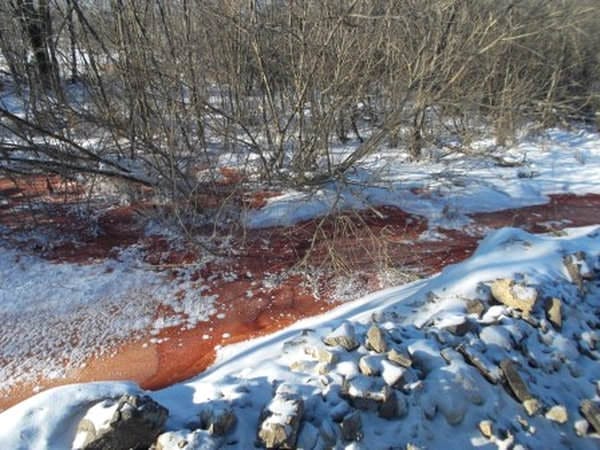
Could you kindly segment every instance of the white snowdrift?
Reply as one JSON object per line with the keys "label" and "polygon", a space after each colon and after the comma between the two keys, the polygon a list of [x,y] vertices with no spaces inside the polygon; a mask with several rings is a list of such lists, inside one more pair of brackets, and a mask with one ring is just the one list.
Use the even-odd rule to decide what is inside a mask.
{"label": "white snowdrift", "polygon": [[[493,152],[485,151],[494,146],[490,140],[478,142],[472,146],[484,152],[484,157],[451,153],[447,156],[416,163],[407,162],[407,155],[398,149],[380,150],[361,164],[347,179],[347,183],[330,183],[311,193],[289,191],[269,199],[265,208],[248,212],[246,222],[250,227],[259,228],[281,225],[289,225],[340,210],[365,208],[384,205],[397,207],[407,212],[428,218],[430,227],[463,228],[468,222],[467,213],[487,212],[546,203],[550,194],[572,194],[600,193],[600,133],[583,130],[569,131],[550,129],[537,138],[523,138],[515,147],[498,149]],[[345,147],[335,150],[342,155],[353,149]]]}

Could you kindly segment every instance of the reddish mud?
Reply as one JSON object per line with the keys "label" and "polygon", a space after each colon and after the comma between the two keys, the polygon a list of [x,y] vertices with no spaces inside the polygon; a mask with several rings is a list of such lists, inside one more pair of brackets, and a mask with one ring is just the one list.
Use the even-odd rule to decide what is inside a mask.
{"label": "reddish mud", "polygon": [[490,213],[474,214],[472,218],[476,224],[484,227],[497,228],[508,226],[522,228],[535,233],[558,231],[564,228],[600,224],[600,194],[590,194],[579,196],[568,194],[551,195],[549,203],[523,208],[511,209]]}
{"label": "reddish mud", "polygon": [[[507,226],[516,226],[535,232],[557,231],[567,226],[600,224],[600,195],[556,195],[545,205],[474,215],[470,234],[454,230],[438,230],[446,237],[440,241],[422,241],[417,238],[428,228],[425,220],[394,208],[380,208],[376,211],[343,214],[337,217],[308,221],[290,228],[277,228],[254,231],[248,235],[235,237],[234,247],[242,254],[234,258],[225,258],[202,269],[197,275],[204,279],[217,278],[210,283],[208,295],[218,295],[216,316],[190,330],[175,328],[161,330],[158,344],[148,344],[148,339],[123,343],[111,357],[90,358],[85,367],[71,371],[61,380],[39,380],[38,389],[67,383],[111,379],[132,379],[149,389],[157,389],[188,378],[207,368],[215,359],[215,347],[270,333],[306,317],[324,312],[337,304],[328,283],[332,267],[359,272],[365,286],[370,291],[378,289],[377,270],[381,262],[422,275],[429,275],[470,256],[486,230]],[[77,189],[66,188],[59,178],[38,177],[19,183],[0,180],[0,223],[9,230],[7,236],[23,227],[47,226],[76,239],[67,240],[42,253],[50,259],[83,263],[90,260],[110,257],[116,249],[136,243],[146,249],[146,262],[162,270],[167,266],[176,277],[177,266],[193,263],[198,255],[191,249],[171,248],[169,241],[160,237],[143,236],[143,222],[137,212],[141,206],[106,208],[94,224],[98,233],[88,233],[90,222],[67,213],[59,197],[72,199],[78,195]],[[266,284],[266,279],[294,267],[302,260],[323,270],[318,281],[319,299],[303,287],[300,276],[285,277]],[[0,398],[0,411],[33,394],[33,385],[21,385]],[[39,211],[35,221],[28,220],[27,211],[15,216],[15,206],[31,200],[43,201],[51,207]],[[241,206],[260,207],[273,192],[241,197]],[[235,273],[234,279],[223,277],[222,273]]]}

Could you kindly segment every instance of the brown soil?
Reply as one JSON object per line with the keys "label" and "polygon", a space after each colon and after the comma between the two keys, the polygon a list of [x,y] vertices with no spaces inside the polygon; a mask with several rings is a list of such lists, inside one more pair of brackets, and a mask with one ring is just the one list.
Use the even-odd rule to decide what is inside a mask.
{"label": "brown soil", "polygon": [[[323,270],[318,281],[319,299],[304,288],[300,275],[284,277],[272,284],[263,283],[268,278],[287,271],[308,255],[310,264],[326,269],[341,261],[344,268],[360,272],[367,290],[381,288],[377,278],[377,260],[384,258],[389,265],[421,275],[433,274],[447,265],[461,261],[470,256],[486,230],[506,226],[516,226],[535,232],[559,230],[567,226],[580,226],[600,223],[600,195],[556,195],[546,205],[474,215],[470,232],[438,230],[445,235],[444,241],[422,241],[417,238],[428,227],[425,220],[393,208],[306,222],[290,228],[277,228],[253,231],[250,236],[239,236],[234,244],[242,256],[222,259],[202,269],[198,275],[204,279],[214,278],[207,293],[218,295],[216,316],[190,330],[171,328],[160,332],[158,344],[148,344],[147,339],[123,343],[112,357],[95,358],[91,355],[85,367],[70,372],[61,380],[39,380],[38,389],[75,382],[114,379],[132,379],[149,389],[157,389],[193,376],[213,363],[215,356],[215,347],[270,333],[305,317],[321,313],[339,304],[328,283],[332,273]],[[197,255],[190,249],[172,248],[167,239],[142,235],[143,224],[137,211],[150,205],[106,208],[94,224],[97,233],[88,233],[90,222],[68,213],[64,206],[81,194],[77,189],[54,178],[32,177],[19,183],[0,179],[0,199],[6,199],[0,210],[0,224],[8,230],[3,237],[9,241],[12,234],[24,228],[46,226],[50,230],[73,238],[40,252],[50,259],[83,263],[95,259],[110,257],[117,248],[137,243],[146,249],[146,261],[161,270],[170,270],[177,276],[176,266],[193,262]],[[21,385],[0,399],[0,411],[32,395],[34,385]],[[15,207],[34,200],[45,205],[34,221],[27,211],[16,216]],[[260,206],[274,193],[263,193],[244,200],[252,207]],[[234,280],[223,276],[225,272],[237,274]],[[316,232],[321,239],[311,241]],[[230,178],[236,174],[225,174]]]}

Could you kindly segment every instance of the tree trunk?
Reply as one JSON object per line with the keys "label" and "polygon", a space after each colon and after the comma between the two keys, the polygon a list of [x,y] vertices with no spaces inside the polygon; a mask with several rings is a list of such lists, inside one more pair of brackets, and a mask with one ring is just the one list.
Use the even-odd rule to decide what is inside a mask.
{"label": "tree trunk", "polygon": [[37,10],[35,6],[33,0],[17,0],[18,12],[22,25],[27,36],[34,56],[36,69],[42,86],[47,91],[52,90],[57,87],[58,81],[58,72],[55,59],[53,57],[51,32],[52,32],[50,11],[47,0],[39,0]]}

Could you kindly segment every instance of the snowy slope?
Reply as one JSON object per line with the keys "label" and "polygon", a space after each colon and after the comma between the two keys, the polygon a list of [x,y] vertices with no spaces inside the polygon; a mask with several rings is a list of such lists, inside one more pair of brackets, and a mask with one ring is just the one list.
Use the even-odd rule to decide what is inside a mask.
{"label": "snowy slope", "polygon": [[[428,279],[373,294],[318,317],[305,320],[276,334],[221,349],[217,363],[209,370],[192,380],[149,394],[171,412],[166,428],[173,431],[193,427],[201,411],[227,403],[237,417],[237,423],[225,438],[204,436],[205,448],[255,449],[261,411],[272,398],[275,388],[288,390],[304,400],[304,410],[297,448],[324,448],[327,435],[337,440],[336,448],[363,449],[405,448],[408,443],[431,449],[502,448],[516,444],[529,448],[567,448],[592,449],[600,446],[600,437],[590,431],[580,438],[586,424],[578,409],[583,398],[599,402],[600,366],[600,314],[600,227],[569,229],[563,236],[533,235],[517,229],[505,228],[489,234],[472,257]],[[0,448],[22,449],[37,448],[61,449],[74,434],[74,427],[92,401],[131,391],[131,385],[92,384],[61,387],[38,395],[0,414]],[[357,407],[344,389],[350,384],[352,394],[395,379],[400,369],[365,341],[367,333],[374,324],[382,332],[387,346],[411,358],[413,367],[403,369],[401,381],[393,386],[397,407],[392,418],[380,418],[376,411],[357,409],[362,422],[361,439],[354,442],[342,441],[338,423]],[[532,397],[539,401],[539,411],[531,416],[502,383],[493,384],[458,352],[460,344],[477,353],[493,373],[499,373],[500,361],[512,360]],[[494,280],[507,277],[517,281],[524,295],[534,290],[539,294],[528,320],[511,308],[493,303],[489,288]],[[360,346],[350,351],[325,345],[322,340],[331,333],[334,337],[351,328]],[[562,328],[550,324],[543,306],[547,298],[559,298],[562,305]],[[553,406],[565,406],[568,416],[564,425],[544,417]],[[568,271],[563,258],[584,251],[577,255],[580,280]],[[482,420],[492,421],[494,437],[487,439],[477,428]],[[478,299],[484,310],[482,315],[467,312],[467,304]],[[364,376],[364,364],[383,374]],[[453,328],[467,320],[469,328],[460,332]],[[318,362],[331,356],[329,363]]]}

